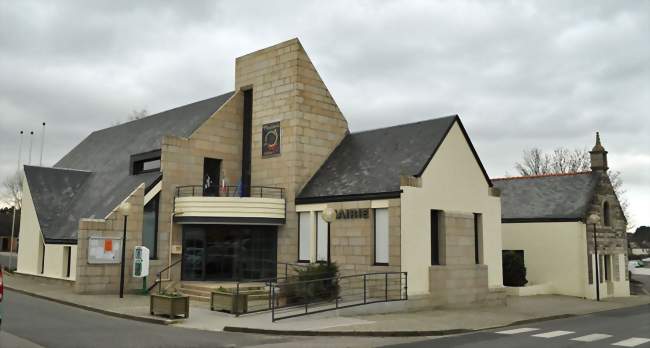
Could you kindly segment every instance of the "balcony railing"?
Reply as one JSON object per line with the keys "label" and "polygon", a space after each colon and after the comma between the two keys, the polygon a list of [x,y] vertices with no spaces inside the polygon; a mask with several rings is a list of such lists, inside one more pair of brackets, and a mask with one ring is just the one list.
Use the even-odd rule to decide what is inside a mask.
{"label": "balcony railing", "polygon": [[245,194],[245,193],[241,186],[221,186],[217,192],[205,192],[203,185],[185,185],[176,187],[176,197],[245,197],[268,198],[273,198],[284,199],[284,188],[261,186],[251,186],[249,194]]}

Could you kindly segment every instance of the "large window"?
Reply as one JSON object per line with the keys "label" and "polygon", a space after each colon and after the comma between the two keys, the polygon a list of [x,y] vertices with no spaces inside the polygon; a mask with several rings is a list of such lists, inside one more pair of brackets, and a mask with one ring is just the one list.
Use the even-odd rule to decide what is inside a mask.
{"label": "large window", "polygon": [[431,219],[430,223],[431,227],[431,265],[440,265],[440,242],[439,219],[440,211],[436,210],[431,210],[430,215],[431,215]]}
{"label": "large window", "polygon": [[318,212],[316,217],[317,221],[317,249],[316,262],[329,262],[329,225],[324,219],[323,221],[322,212]]}
{"label": "large window", "polygon": [[374,263],[377,265],[388,265],[389,261],[389,227],[388,208],[382,208],[380,209],[374,209],[374,256],[375,258]]}
{"label": "large window", "polygon": [[310,260],[311,231],[311,212],[299,212],[299,243],[298,262],[309,262]]}
{"label": "large window", "polygon": [[158,219],[159,193],[147,203],[144,208],[142,238],[142,245],[146,247],[150,250],[150,259],[157,259]]}

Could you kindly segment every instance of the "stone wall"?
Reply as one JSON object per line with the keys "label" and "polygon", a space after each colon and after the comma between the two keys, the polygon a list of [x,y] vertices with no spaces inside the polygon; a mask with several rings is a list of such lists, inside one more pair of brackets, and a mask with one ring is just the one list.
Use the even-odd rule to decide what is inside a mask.
{"label": "stone wall", "polygon": [[487,265],[475,263],[474,235],[474,215],[470,213],[465,213],[444,211],[440,213],[439,221],[440,241],[440,265],[432,265],[429,269],[429,289],[432,305],[455,306],[478,304],[502,303],[505,298],[504,292],[490,291],[488,284],[488,269]]}
{"label": "stone wall", "polygon": [[[252,154],[251,173],[251,185],[285,187],[287,205],[286,224],[278,229],[278,262],[295,262],[297,258],[297,247],[298,235],[294,201],[296,195],[340,142],[348,131],[347,123],[297,38],[238,58],[236,62],[236,90],[253,88]],[[281,133],[281,155],[262,158],[262,125],[280,121]]]}
{"label": "stone wall", "polygon": [[[96,236],[115,238],[123,238],[124,216],[118,207],[104,219],[80,219],[77,249],[77,269],[75,287],[75,291],[79,293],[119,293],[119,286],[121,264],[88,264],[88,243],[89,237]],[[125,202],[130,203],[130,209],[128,213],[127,228],[125,275],[125,292],[132,292],[142,287],[142,279],[132,277],[132,253],[136,245],[141,245],[143,218],[144,184],[140,186],[126,198]]]}
{"label": "stone wall", "polygon": [[[221,159],[221,173],[229,185],[236,185],[241,177],[243,113],[243,92],[237,92],[218,110],[188,138],[183,138],[171,136],[163,136],[161,150],[161,168],[163,175],[159,211],[158,242],[158,254],[160,259],[151,263],[152,271],[157,271],[180,258],[180,255],[175,255],[169,260],[170,229],[173,229],[172,245],[182,245],[181,225],[171,223],[171,217],[176,187],[186,185],[201,185],[203,181],[203,164],[204,158],[212,158]],[[172,280],[180,280],[180,266],[173,268]],[[162,278],[168,278],[167,274]]]}
{"label": "stone wall", "polygon": [[[600,297],[615,296],[629,296],[629,274],[627,270],[628,259],[627,238],[627,222],[608,175],[603,170],[594,170],[593,175],[598,175],[598,182],[590,205],[585,216],[585,222],[592,213],[600,217],[600,222],[596,227],[596,235],[599,258],[609,254],[610,265],[607,270],[611,270],[610,281],[605,284],[601,284]],[[593,225],[587,223],[587,248],[590,256],[587,263],[588,273],[592,282],[588,284],[589,290],[587,297],[595,298],[594,244]],[[609,206],[609,226],[605,225],[604,208],[605,201]],[[601,277],[603,277],[604,265],[601,261],[599,268]]]}

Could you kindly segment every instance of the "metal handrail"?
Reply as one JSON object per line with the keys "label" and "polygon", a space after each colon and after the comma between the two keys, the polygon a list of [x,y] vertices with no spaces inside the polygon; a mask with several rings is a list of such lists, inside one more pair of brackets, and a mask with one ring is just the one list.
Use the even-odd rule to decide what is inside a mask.
{"label": "metal handrail", "polygon": [[181,262],[183,258],[180,258],[180,259],[172,263],[164,268],[160,271],[156,273],[156,279],[152,285],[147,289],[147,293],[149,293],[152,289],[158,285],[158,293],[160,294],[162,291],[161,287],[162,281],[162,273],[170,269]]}
{"label": "metal handrail", "polygon": [[[363,300],[358,302],[340,303],[344,299],[339,292],[341,290],[336,290],[336,297],[328,300],[316,297],[305,298],[303,302],[287,305],[277,305],[278,300],[275,288],[280,284],[270,284],[270,291],[271,318],[273,322],[278,320],[318,313],[345,308],[381,302],[404,301],[408,300],[408,272],[392,271],[394,272],[377,272],[331,277],[316,279],[290,282],[282,285],[289,287],[304,284],[305,288],[310,284],[329,281],[338,288],[341,280],[351,278],[359,278],[363,283]],[[367,296],[367,289],[368,281],[374,281],[368,277],[379,275],[383,277],[383,296],[379,298],[369,299]],[[390,298],[389,294],[389,275],[399,275],[398,279],[393,279],[393,282],[397,280],[399,283],[399,298]],[[304,312],[286,315],[281,317],[276,316],[276,311],[281,310],[301,309],[304,305]],[[334,303],[334,306],[329,308],[323,308],[322,305],[327,303]],[[315,304],[316,308],[320,305],[320,309],[313,309]],[[382,277],[373,280],[380,280]],[[310,306],[313,306],[310,312]]]}
{"label": "metal handrail", "polygon": [[[262,186],[250,186],[250,193],[245,197],[274,198],[278,198],[285,199],[284,189],[280,187]],[[183,185],[176,187],[175,197],[192,196],[204,196],[203,185]],[[220,186],[218,193],[213,197],[244,197],[242,187],[238,186],[229,185],[227,186]]]}

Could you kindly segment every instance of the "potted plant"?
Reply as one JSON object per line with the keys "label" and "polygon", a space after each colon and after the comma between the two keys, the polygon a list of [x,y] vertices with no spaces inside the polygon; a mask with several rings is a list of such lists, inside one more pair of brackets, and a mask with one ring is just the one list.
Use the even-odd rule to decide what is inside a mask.
{"label": "potted plant", "polygon": [[174,318],[178,316],[182,316],[185,318],[189,318],[189,296],[187,296],[177,292],[162,292],[164,293],[150,295],[150,315],[165,315],[171,318]]}
{"label": "potted plant", "polygon": [[240,292],[241,293],[236,293],[231,289],[226,289],[220,286],[218,289],[211,292],[210,301],[210,306],[211,310],[214,310],[228,312],[234,314],[242,314],[247,312],[248,302],[248,294]]}

